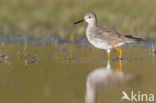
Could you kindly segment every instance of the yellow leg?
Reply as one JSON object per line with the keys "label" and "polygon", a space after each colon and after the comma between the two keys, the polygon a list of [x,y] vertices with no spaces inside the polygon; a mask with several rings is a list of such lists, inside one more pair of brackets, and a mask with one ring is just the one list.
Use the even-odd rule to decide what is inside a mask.
{"label": "yellow leg", "polygon": [[122,62],[120,58],[119,63],[119,68],[117,69],[122,70]]}
{"label": "yellow leg", "polygon": [[110,50],[109,49],[107,50],[108,56],[108,60],[110,60]]}
{"label": "yellow leg", "polygon": [[120,55],[119,54],[119,59],[121,59],[122,55],[122,50],[120,48],[116,47],[113,45],[112,46],[113,48],[119,51]]}
{"label": "yellow leg", "polygon": [[108,60],[110,60],[110,53],[108,53]]}

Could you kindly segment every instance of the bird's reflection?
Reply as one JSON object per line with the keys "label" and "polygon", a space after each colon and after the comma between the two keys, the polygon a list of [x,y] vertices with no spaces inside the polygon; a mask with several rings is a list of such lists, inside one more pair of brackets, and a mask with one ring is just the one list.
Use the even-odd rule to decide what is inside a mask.
{"label": "bird's reflection", "polygon": [[98,68],[89,74],[87,78],[86,87],[86,103],[96,103],[98,89],[104,88],[108,88],[119,85],[120,84],[125,82],[130,81],[133,79],[133,76],[125,74],[122,70],[122,63],[120,59],[119,61],[119,67],[112,69],[114,68],[111,68],[110,62],[109,60],[106,67],[104,67]]}

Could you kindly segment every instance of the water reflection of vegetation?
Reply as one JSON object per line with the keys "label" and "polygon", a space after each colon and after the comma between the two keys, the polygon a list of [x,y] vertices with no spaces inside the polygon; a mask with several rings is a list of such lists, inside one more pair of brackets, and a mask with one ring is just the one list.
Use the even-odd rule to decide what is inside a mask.
{"label": "water reflection of vegetation", "polygon": [[[16,58],[20,58],[25,61],[22,62],[26,64],[25,65],[37,63],[40,63],[44,57],[45,58],[46,58],[54,60],[59,60],[65,63],[78,62],[94,62],[92,61],[98,62],[102,62],[104,59],[106,62],[107,58],[107,56],[103,50],[99,50],[91,46],[85,44],[75,45],[69,45],[64,44],[60,45],[61,44],[49,45],[37,46],[33,45],[29,45],[26,43],[23,44],[25,45],[18,44],[14,45],[7,45],[5,44],[1,45],[0,54],[0,63],[8,63],[10,66],[12,61],[16,60]],[[133,54],[133,57],[128,57],[130,56],[124,57],[121,59],[126,61],[137,60],[144,60],[144,57],[148,56],[155,57],[153,50],[155,47],[154,48],[153,44],[151,48],[145,47],[139,47],[139,50],[133,51],[133,48],[129,47],[127,51],[123,52],[123,55],[128,54]],[[113,51],[112,56],[113,58],[110,60],[117,61],[119,60],[117,56],[118,53]],[[137,48],[136,45],[134,48]],[[102,55],[102,58],[99,56]],[[140,56],[137,54],[141,54]],[[66,46],[68,45],[68,47]],[[134,52],[131,52],[132,51]],[[80,56],[77,56],[78,55]]]}

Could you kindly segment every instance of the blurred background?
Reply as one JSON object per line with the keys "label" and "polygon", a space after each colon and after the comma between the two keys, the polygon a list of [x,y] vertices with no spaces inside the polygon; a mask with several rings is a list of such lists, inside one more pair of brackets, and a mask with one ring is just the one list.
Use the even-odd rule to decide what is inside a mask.
{"label": "blurred background", "polygon": [[62,41],[67,40],[72,42],[82,40],[82,38],[85,38],[85,31],[87,24],[85,23],[80,24],[76,25],[73,25],[74,22],[83,18],[84,14],[89,11],[93,11],[97,14],[98,20],[99,25],[112,29],[124,34],[137,36],[145,39],[152,40],[156,39],[156,11],[155,13],[156,7],[156,0],[91,0],[87,1],[83,0],[0,0],[0,37],[1,37],[0,41],[2,42],[11,40],[15,40],[14,42],[18,40],[20,41],[20,38],[28,38],[41,40],[46,41],[60,40]]}
{"label": "blurred background", "polygon": [[[126,75],[122,77],[126,80],[125,76],[129,75],[134,78],[134,81],[129,81],[126,83],[122,82],[118,85],[114,85],[114,87],[108,86],[108,88],[97,89],[98,93],[97,103],[120,103],[123,89],[129,95],[133,89],[137,94],[151,93],[156,95],[156,78],[156,67],[156,0],[0,0],[0,103],[85,103],[85,98],[87,91],[87,78],[92,77],[95,83],[89,83],[94,85],[93,87],[101,87],[100,84],[104,84],[98,80],[99,76],[96,71],[103,70],[98,73],[104,73],[104,76],[109,78],[108,79],[102,80],[101,81],[109,80],[105,84],[108,85],[112,83],[113,79],[109,79],[114,77],[111,75],[105,76],[106,74],[108,69],[114,73]],[[124,34],[136,36],[148,40],[142,43],[137,43],[123,46],[123,53],[122,64],[118,58],[119,53],[115,50],[112,50],[111,57],[110,70],[107,62],[107,52],[104,50],[100,50],[89,44],[86,38],[85,31],[87,23],[82,23],[74,26],[73,23],[83,18],[85,14],[90,11],[94,11],[97,15],[99,25],[105,27],[109,28]],[[118,84],[116,77],[114,80]],[[129,103],[128,101],[124,101],[124,103]],[[89,74],[97,74],[92,76]],[[95,84],[99,83],[99,86]]]}

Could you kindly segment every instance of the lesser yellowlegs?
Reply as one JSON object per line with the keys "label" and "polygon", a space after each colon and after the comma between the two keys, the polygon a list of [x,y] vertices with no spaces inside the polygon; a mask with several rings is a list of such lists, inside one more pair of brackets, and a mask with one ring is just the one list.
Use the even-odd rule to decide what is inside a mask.
{"label": "lesser yellowlegs", "polygon": [[125,44],[125,43],[129,43],[138,41],[142,41],[142,39],[140,38],[133,37],[131,36],[123,35],[119,33],[112,30],[100,27],[97,25],[97,21],[96,14],[93,12],[89,12],[85,14],[84,19],[74,23],[75,24],[79,23],[84,21],[88,23],[88,25],[86,31],[87,38],[92,45],[100,49],[106,49],[108,53],[108,59],[110,59],[110,52],[112,48],[113,48],[119,51],[120,52],[119,59],[121,59],[122,55],[122,51],[119,47]]}

